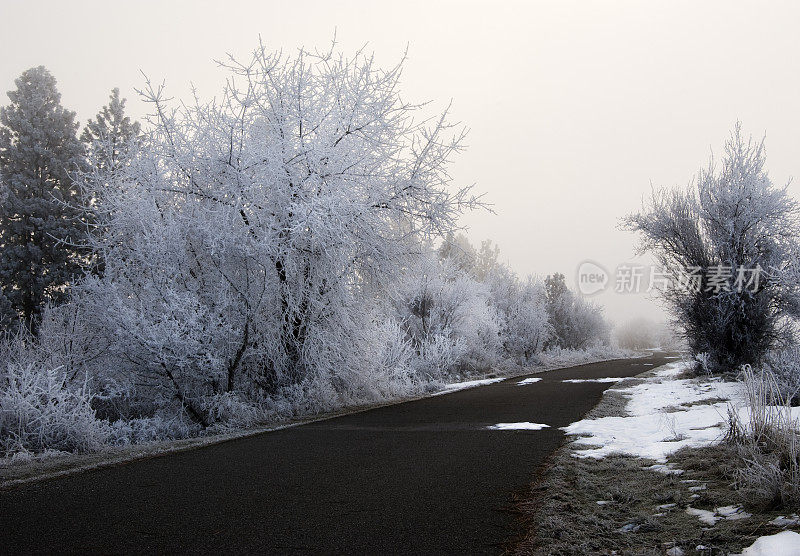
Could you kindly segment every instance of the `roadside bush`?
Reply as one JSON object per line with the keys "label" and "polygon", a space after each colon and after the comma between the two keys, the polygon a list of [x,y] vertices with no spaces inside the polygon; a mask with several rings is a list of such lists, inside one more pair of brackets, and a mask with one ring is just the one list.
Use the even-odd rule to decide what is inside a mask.
{"label": "roadside bush", "polygon": [[742,375],[747,401],[746,412],[749,419],[743,419],[738,410],[729,407],[727,441],[736,446],[737,460],[734,473],[736,487],[746,501],[767,508],[784,508],[794,510],[800,509],[800,434],[798,430],[800,423],[792,414],[789,402],[782,394],[782,386],[769,369],[757,373],[748,365],[744,365]]}
{"label": "roadside bush", "polygon": [[553,328],[549,322],[546,306],[546,296],[543,283],[531,277],[521,280],[504,265],[495,265],[484,275],[490,291],[490,303],[499,316],[503,355],[517,364],[525,365],[533,362],[553,335]]}
{"label": "roadside bush", "polygon": [[[718,168],[713,157],[707,168],[700,170],[694,183],[687,189],[658,189],[640,211],[625,218],[622,226],[641,235],[640,251],[652,253],[662,269],[672,276],[674,283],[660,292],[678,322],[693,353],[707,353],[709,367],[715,372],[728,372],[746,364],[760,365],[768,351],[781,345],[787,333],[787,317],[798,315],[798,267],[797,263],[798,203],[788,194],[787,186],[774,186],[766,170],[764,143],[745,137],[738,122],[728,140]],[[698,287],[682,287],[691,274],[701,281]]]}
{"label": "roadside bush", "polygon": [[800,401],[800,348],[794,346],[778,350],[774,350],[767,355],[763,367],[765,372],[769,372],[774,380],[778,394],[780,395],[780,400],[784,400],[792,406],[797,406]]}
{"label": "roadside bush", "polygon": [[557,273],[545,278],[546,307],[549,320],[553,333],[548,345],[568,349],[586,349],[597,343],[610,344],[610,327],[603,317],[602,308],[578,295],[566,286],[564,274]]}
{"label": "roadside bush", "polygon": [[397,321],[405,332],[408,342],[416,352],[414,366],[424,377],[439,378],[450,372],[465,370],[471,372],[487,369],[497,363],[500,349],[499,325],[497,313],[489,304],[490,292],[486,285],[476,280],[462,269],[450,258],[439,260],[432,256],[423,256],[415,265],[406,271],[396,285],[393,301]]}
{"label": "roadside bush", "polygon": [[76,386],[68,386],[63,370],[59,368],[43,370],[32,363],[25,365],[8,361],[0,378],[0,450],[7,456],[22,452],[37,453],[52,450],[75,452],[86,452],[98,449],[110,438],[111,430],[107,422],[97,419],[91,406],[92,396],[86,380]]}

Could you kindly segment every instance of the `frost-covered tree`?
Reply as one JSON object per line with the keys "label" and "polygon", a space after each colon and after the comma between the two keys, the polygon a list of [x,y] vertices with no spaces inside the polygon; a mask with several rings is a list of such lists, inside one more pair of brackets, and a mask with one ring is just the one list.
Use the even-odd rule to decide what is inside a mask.
{"label": "frost-covered tree", "polygon": [[585,349],[597,343],[608,344],[610,328],[603,316],[601,307],[586,300],[573,292],[567,287],[564,275],[560,273],[556,273],[545,278],[546,306],[550,324],[553,332],[550,343],[566,349]]}
{"label": "frost-covered tree", "polygon": [[0,109],[0,229],[0,287],[4,300],[0,303],[33,326],[46,302],[61,302],[70,284],[81,272],[85,252],[78,246],[84,244],[85,231],[81,224],[80,194],[72,176],[83,166],[83,147],[76,135],[75,113],[61,107],[55,79],[42,65],[25,71],[16,81],[16,89],[8,93],[11,104]]}
{"label": "frost-covered tree", "polygon": [[[484,279],[490,290],[490,303],[499,316],[500,326],[500,335],[504,355],[518,363],[527,364],[533,361],[536,355],[542,351],[552,335],[553,329],[548,319],[545,290],[541,282],[531,277],[521,281],[506,265],[494,264],[489,266],[483,265],[479,267],[486,270]],[[479,253],[492,254],[488,259],[496,261],[497,249],[491,248],[489,242],[485,240]],[[485,256],[478,258],[485,260]]]}
{"label": "frost-covered tree", "polygon": [[493,271],[501,266],[498,260],[500,252],[499,246],[493,244],[491,240],[487,239],[481,243],[481,247],[477,252],[475,263],[474,275],[480,280],[485,280],[490,276]]}
{"label": "frost-covered tree", "polygon": [[488,369],[497,362],[501,346],[498,315],[490,304],[490,292],[486,284],[479,282],[460,266],[462,250],[456,250],[456,260],[448,257],[440,260],[431,252],[421,255],[406,269],[393,287],[396,316],[419,358],[417,367],[425,375],[440,377],[448,371],[461,370],[474,371]]}
{"label": "frost-covered tree", "polygon": [[86,144],[88,163],[113,177],[117,172],[119,167],[126,164],[129,157],[129,151],[134,147],[133,143],[141,134],[141,125],[125,114],[125,107],[126,99],[121,99],[119,88],[114,88],[111,92],[108,104],[102,107],[94,120],[89,120],[81,135],[81,140]]}
{"label": "frost-covered tree", "polygon": [[765,169],[764,144],[742,136],[738,122],[726,143],[720,167],[715,166],[713,158],[707,167],[700,170],[694,186],[687,189],[659,189],[640,212],[628,216],[622,223],[627,229],[637,232],[641,238],[640,251],[652,253],[666,270],[676,277],[694,273],[701,277],[700,287],[693,283],[665,289],[663,295],[693,352],[708,354],[710,366],[715,370],[734,371],[743,363],[757,363],[767,350],[784,339],[786,315],[797,312],[797,282],[791,277],[796,261],[798,229],[796,202],[788,195],[786,187],[775,187]]}
{"label": "frost-covered tree", "polygon": [[[480,347],[481,351],[487,355],[483,357],[484,362],[492,358],[512,361],[517,364],[529,364],[541,352],[552,333],[545,304],[546,298],[542,283],[531,277],[522,280],[506,266],[498,262],[499,248],[489,240],[484,240],[477,251],[461,233],[454,237],[448,237],[439,250],[439,255],[443,262],[463,273],[475,286],[461,286],[466,291],[481,292],[481,296],[493,316],[497,346],[490,349]],[[470,346],[487,346],[486,342],[469,341]],[[482,310],[474,309],[479,314]]]}
{"label": "frost-covered tree", "polygon": [[453,188],[447,170],[451,157],[460,150],[462,134],[447,123],[445,112],[433,120],[414,120],[421,107],[400,100],[399,83],[402,64],[384,71],[362,52],[351,59],[335,52],[313,53],[301,49],[295,57],[269,52],[261,45],[249,61],[224,64],[232,75],[218,101],[171,107],[160,88],[146,88],[145,98],[153,108],[150,134],[115,176],[92,175],[90,181],[105,189],[97,212],[103,232],[96,247],[106,262],[104,277],[85,282],[83,296],[98,300],[98,313],[115,333],[114,350],[129,370],[156,392],[180,403],[197,422],[206,425],[216,421],[219,399],[257,400],[274,395],[324,390],[342,395],[376,384],[372,378],[385,342],[397,339],[382,321],[380,298],[422,241],[454,231],[461,210],[479,205],[468,189]]}
{"label": "frost-covered tree", "polygon": [[[120,169],[129,164],[132,152],[137,146],[137,142],[141,140],[141,125],[125,114],[125,99],[121,99],[119,89],[114,87],[110,95],[108,104],[102,107],[94,120],[89,120],[81,135],[81,140],[86,146],[87,169],[91,176],[92,186],[86,194],[84,221],[90,233],[101,233],[97,228],[99,220],[94,212],[101,202],[100,197],[104,191],[104,186],[117,180]],[[90,266],[94,272],[102,273],[105,262],[94,252]]]}
{"label": "frost-covered tree", "polygon": [[473,274],[477,260],[477,252],[463,233],[454,234],[450,233],[445,238],[438,250],[438,255],[441,260],[448,260],[450,263],[466,273]]}
{"label": "frost-covered tree", "polygon": [[474,247],[463,233],[447,235],[437,251],[441,260],[447,259],[462,270],[470,274],[479,281],[485,281],[491,272],[498,267],[499,248],[487,239],[482,242],[479,250]]}

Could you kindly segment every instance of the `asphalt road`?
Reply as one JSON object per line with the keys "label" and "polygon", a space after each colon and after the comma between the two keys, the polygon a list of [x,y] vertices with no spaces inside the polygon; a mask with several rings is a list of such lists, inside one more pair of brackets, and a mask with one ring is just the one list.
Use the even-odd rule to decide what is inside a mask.
{"label": "asphalt road", "polygon": [[[514,515],[508,511],[513,493],[525,489],[537,468],[565,439],[559,428],[579,419],[598,402],[609,383],[562,383],[563,378],[629,377],[669,361],[662,354],[647,358],[599,363],[535,374],[544,380],[524,387],[517,384],[523,377],[458,392],[395,405],[201,448],[0,491],[0,553],[231,553],[395,554],[400,553],[498,553],[515,531]],[[494,423],[526,421],[551,425],[540,431],[501,431],[486,429]]]}

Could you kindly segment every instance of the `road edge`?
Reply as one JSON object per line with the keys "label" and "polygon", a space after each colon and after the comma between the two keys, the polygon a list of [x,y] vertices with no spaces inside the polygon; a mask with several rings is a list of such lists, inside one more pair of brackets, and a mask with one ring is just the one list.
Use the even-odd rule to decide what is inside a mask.
{"label": "road edge", "polygon": [[[120,466],[148,459],[167,456],[295,427],[360,413],[383,407],[387,407],[420,400],[439,395],[448,395],[465,389],[458,389],[451,392],[445,391],[431,392],[416,396],[360,406],[352,406],[302,419],[292,420],[275,424],[198,437],[115,448],[111,448],[88,454],[69,454],[41,460],[26,464],[10,464],[5,467],[0,467],[0,490],[8,490],[43,481],[58,479],[85,472]],[[598,363],[642,358],[651,355],[651,351],[644,351],[629,357],[600,358],[570,365],[556,364],[539,368],[520,368],[505,374],[494,372],[487,373],[483,378],[502,378],[497,382],[563,369],[570,369]],[[4,478],[3,473],[10,470],[17,471],[21,476]],[[468,389],[484,386],[478,383]]]}

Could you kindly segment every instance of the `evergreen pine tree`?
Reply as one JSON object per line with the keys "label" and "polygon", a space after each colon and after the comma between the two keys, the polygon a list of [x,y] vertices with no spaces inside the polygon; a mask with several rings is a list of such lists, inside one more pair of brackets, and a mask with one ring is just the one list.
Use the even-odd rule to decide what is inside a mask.
{"label": "evergreen pine tree", "polygon": [[35,327],[38,316],[46,303],[57,302],[65,296],[68,286],[81,272],[84,254],[78,245],[84,243],[85,231],[81,222],[80,195],[72,176],[85,164],[83,144],[78,140],[75,113],[62,107],[54,78],[42,65],[25,71],[16,81],[17,89],[8,93],[11,104],[0,109],[0,262],[0,289],[6,301],[2,303],[17,317],[22,317],[28,326]]}
{"label": "evergreen pine tree", "polygon": [[[120,99],[119,88],[114,88],[111,92],[108,105],[102,107],[94,120],[89,120],[81,136],[81,140],[85,143],[87,155],[87,164],[90,174],[86,175],[89,186],[86,190],[86,210],[84,217],[87,229],[96,236],[100,236],[103,232],[98,226],[98,219],[94,211],[104,193],[106,187],[115,182],[120,170],[128,164],[131,152],[140,136],[140,125],[124,114],[125,99]],[[92,273],[100,275],[104,274],[105,262],[99,252],[94,252],[89,260]]]}
{"label": "evergreen pine tree", "polygon": [[89,162],[102,172],[108,172],[112,178],[118,168],[124,165],[132,143],[140,134],[140,125],[126,116],[124,111],[126,99],[120,99],[120,92],[118,88],[114,88],[111,93],[109,104],[103,107],[94,120],[89,120],[80,138],[86,145]]}

